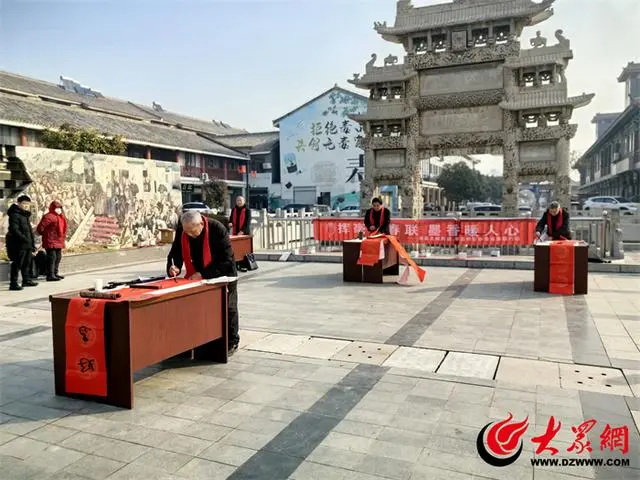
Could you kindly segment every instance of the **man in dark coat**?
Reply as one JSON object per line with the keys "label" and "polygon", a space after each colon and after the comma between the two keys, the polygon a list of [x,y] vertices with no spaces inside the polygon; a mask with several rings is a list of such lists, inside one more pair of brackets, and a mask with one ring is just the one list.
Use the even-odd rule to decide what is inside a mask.
{"label": "man in dark coat", "polygon": [[[36,252],[36,248],[34,234],[30,221],[31,215],[30,209],[31,205],[31,199],[27,195],[23,195],[17,198],[17,204],[12,205],[8,210],[9,222],[8,231],[6,237],[6,247],[8,256],[11,262],[10,277],[10,290],[22,290],[23,287],[29,287],[36,286],[39,284],[31,279],[30,270],[32,259]],[[22,287],[18,282],[19,272],[22,276]]]}
{"label": "man in dark coat", "polygon": [[383,234],[390,235],[390,225],[391,215],[389,210],[383,206],[382,199],[375,197],[372,201],[372,208],[368,209],[364,217],[364,224],[368,231],[369,235],[378,234]]}
{"label": "man in dark coat", "polygon": [[[196,211],[191,210],[186,212],[182,215],[181,222],[176,231],[176,235],[167,259],[167,273],[171,278],[179,275],[184,264],[186,271],[186,278],[193,279],[211,279],[223,276],[238,277],[232,249],[227,228],[217,220],[206,218]],[[230,355],[236,351],[239,343],[239,318],[237,302],[237,287],[236,282],[229,282],[228,287],[228,350]]]}
{"label": "man in dark coat", "polygon": [[569,223],[570,219],[567,209],[561,208],[559,202],[553,201],[544,213],[536,226],[536,234],[538,239],[546,229],[546,234],[553,240],[571,240],[571,235]]}

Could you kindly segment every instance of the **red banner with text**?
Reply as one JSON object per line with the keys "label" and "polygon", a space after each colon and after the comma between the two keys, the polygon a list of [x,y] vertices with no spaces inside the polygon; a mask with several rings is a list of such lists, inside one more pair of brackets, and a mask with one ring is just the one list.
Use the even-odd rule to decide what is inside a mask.
{"label": "red banner with text", "polygon": [[[529,218],[427,218],[414,220],[408,219],[393,219],[390,228],[390,234],[396,237],[403,244],[420,244],[449,246],[456,245],[483,246],[530,245],[534,242],[536,220]],[[366,231],[363,222],[360,218],[326,218],[314,218],[314,240],[322,242],[336,242],[355,239],[361,231],[366,235]]]}

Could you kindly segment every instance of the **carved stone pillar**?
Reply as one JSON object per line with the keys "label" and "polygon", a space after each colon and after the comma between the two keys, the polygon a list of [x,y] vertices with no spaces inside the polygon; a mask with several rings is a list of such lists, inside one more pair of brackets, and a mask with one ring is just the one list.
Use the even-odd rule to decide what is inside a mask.
{"label": "carved stone pillar", "polygon": [[519,173],[519,145],[517,139],[517,123],[513,113],[508,111],[503,111],[503,124],[505,128],[503,151],[503,178],[502,215],[509,217],[518,217]]}
{"label": "carved stone pillar", "polygon": [[559,201],[562,207],[570,208],[571,192],[570,165],[570,142],[568,137],[561,137],[556,144],[556,152],[557,172],[555,182],[555,200]]}

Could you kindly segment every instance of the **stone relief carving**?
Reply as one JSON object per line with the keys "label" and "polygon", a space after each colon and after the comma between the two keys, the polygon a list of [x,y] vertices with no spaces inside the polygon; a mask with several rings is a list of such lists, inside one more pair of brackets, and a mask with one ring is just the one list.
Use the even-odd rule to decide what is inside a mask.
{"label": "stone relief carving", "polygon": [[387,27],[387,21],[381,22],[374,21],[374,29],[385,28]]}
{"label": "stone relief carving", "polygon": [[547,38],[541,36],[541,31],[537,31],[536,33],[536,37],[530,39],[530,45],[535,48],[546,47],[547,43]]}
{"label": "stone relief carving", "polygon": [[396,65],[398,62],[398,57],[390,54],[384,60],[384,64],[385,68],[387,66]]}
{"label": "stone relief carving", "polygon": [[407,144],[407,139],[405,136],[395,137],[376,137],[371,139],[371,147],[375,149],[395,149],[406,148]]}
{"label": "stone relief carving", "polygon": [[438,95],[436,96],[423,97],[416,101],[416,105],[419,110],[431,110],[447,108],[459,108],[477,106],[494,105],[503,100],[504,93],[502,89],[490,90]]}
{"label": "stone relief carving", "polygon": [[484,147],[500,145],[504,144],[504,137],[503,132],[488,132],[484,133],[474,133],[454,134],[434,135],[420,138],[418,145],[419,148],[432,150],[437,149],[451,149],[471,147]]}
{"label": "stone relief carving", "polygon": [[520,42],[513,42],[505,44],[493,45],[480,48],[469,49],[463,52],[446,52],[436,53],[432,52],[423,54],[409,54],[407,57],[408,62],[414,69],[418,70],[428,68],[470,64],[503,60],[507,57],[514,56],[519,54],[520,46]]}
{"label": "stone relief carving", "polygon": [[574,137],[577,131],[577,124],[567,124],[565,125],[550,126],[544,127],[530,128],[518,129],[517,141],[536,141],[560,139],[563,138],[570,139]]}
{"label": "stone relief carving", "polygon": [[377,54],[373,53],[371,55],[371,59],[367,62],[365,66],[365,70],[367,73],[371,71],[374,67],[374,65],[377,59]]}
{"label": "stone relief carving", "polygon": [[555,31],[555,36],[558,41],[558,45],[559,45],[564,48],[569,49],[570,47],[570,40],[568,40],[563,34],[563,29],[559,29]]}

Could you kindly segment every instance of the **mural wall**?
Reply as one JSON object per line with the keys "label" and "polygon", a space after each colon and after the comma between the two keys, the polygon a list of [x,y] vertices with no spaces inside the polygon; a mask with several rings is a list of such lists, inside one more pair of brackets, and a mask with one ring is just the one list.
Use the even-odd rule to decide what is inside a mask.
{"label": "mural wall", "polygon": [[[23,161],[33,183],[23,192],[31,197],[34,226],[54,199],[63,203],[68,222],[67,248],[89,244],[107,244],[115,246],[145,246],[155,244],[158,239],[159,229],[176,226],[181,205],[180,168],[177,163],[29,147],[16,147],[16,154]],[[0,242],[3,246],[8,225],[7,210],[14,199],[9,199],[0,206]]]}
{"label": "mural wall", "polygon": [[347,198],[355,198],[355,204],[359,203],[360,183],[363,177],[363,168],[360,164],[360,157],[363,153],[362,144],[364,134],[361,126],[348,118],[348,114],[362,113],[366,111],[367,101],[364,97],[336,88],[280,121],[280,135],[282,200],[293,202],[296,187],[316,187],[317,195],[330,191],[331,203],[346,203]]}

